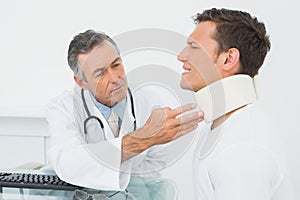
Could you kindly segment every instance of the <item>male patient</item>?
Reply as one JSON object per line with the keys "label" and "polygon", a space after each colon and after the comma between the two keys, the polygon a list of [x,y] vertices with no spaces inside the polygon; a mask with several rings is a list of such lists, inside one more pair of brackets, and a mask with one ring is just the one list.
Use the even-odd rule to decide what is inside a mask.
{"label": "male patient", "polygon": [[185,71],[182,75],[181,86],[182,88],[194,91],[198,106],[203,110],[207,128],[200,134],[205,134],[204,139],[199,142],[195,152],[193,165],[194,175],[194,186],[196,199],[207,200],[283,200],[292,199],[288,182],[287,169],[280,143],[273,127],[258,107],[256,102],[257,96],[257,86],[254,78],[257,74],[264,61],[265,57],[271,46],[264,24],[246,12],[224,9],[217,9],[213,8],[196,15],[194,19],[196,24],[196,28],[187,39],[187,45],[178,56],[178,60],[182,62]]}

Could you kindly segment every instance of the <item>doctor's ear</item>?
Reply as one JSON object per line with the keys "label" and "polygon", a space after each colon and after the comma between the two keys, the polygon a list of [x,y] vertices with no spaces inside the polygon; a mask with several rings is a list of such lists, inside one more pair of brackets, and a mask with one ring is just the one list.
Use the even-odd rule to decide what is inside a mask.
{"label": "doctor's ear", "polygon": [[239,70],[239,63],[240,53],[238,49],[236,48],[231,48],[226,52],[224,52],[222,56],[223,62],[222,69],[227,72],[229,72],[231,71],[235,73]]}
{"label": "doctor's ear", "polygon": [[78,85],[82,88],[84,89],[88,89],[86,82],[80,78],[76,75],[74,73],[73,79],[74,77],[74,79],[77,84]]}

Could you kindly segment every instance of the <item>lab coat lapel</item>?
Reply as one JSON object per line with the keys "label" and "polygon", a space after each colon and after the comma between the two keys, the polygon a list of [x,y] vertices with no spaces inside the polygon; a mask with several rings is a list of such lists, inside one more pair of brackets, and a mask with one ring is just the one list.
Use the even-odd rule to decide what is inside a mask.
{"label": "lab coat lapel", "polygon": [[134,131],[134,123],[135,119],[132,113],[131,107],[131,103],[129,94],[127,92],[127,96],[126,107],[124,113],[124,114],[121,126],[120,135],[121,136],[125,135],[133,131]]}

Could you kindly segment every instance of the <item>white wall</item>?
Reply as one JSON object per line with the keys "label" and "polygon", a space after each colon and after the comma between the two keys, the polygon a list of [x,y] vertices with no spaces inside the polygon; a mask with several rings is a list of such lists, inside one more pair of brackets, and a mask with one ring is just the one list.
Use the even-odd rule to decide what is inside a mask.
{"label": "white wall", "polygon": [[[0,86],[1,95],[0,102],[0,116],[44,116],[44,106],[48,100],[56,95],[64,89],[71,89],[73,84],[71,71],[67,68],[66,55],[68,44],[74,35],[89,28],[103,31],[112,36],[120,35],[125,32],[143,28],[157,28],[170,30],[187,36],[194,28],[191,18],[195,13],[207,8],[215,6],[242,9],[250,12],[264,21],[271,37],[272,47],[262,70],[261,69],[262,102],[273,121],[280,131],[286,150],[297,198],[300,198],[300,172],[300,162],[297,158],[299,154],[300,129],[298,125],[298,114],[300,110],[299,80],[300,68],[298,61],[299,30],[298,25],[299,13],[296,5],[296,1],[288,0],[278,2],[269,0],[264,1],[214,0],[163,0],[136,0],[120,1],[114,0],[106,1],[98,0],[76,1],[47,1],[29,0],[25,1],[17,0],[8,1],[0,0],[0,23],[1,27],[0,38],[1,71]],[[174,177],[180,186],[180,193],[192,197],[190,165],[192,150],[186,156],[182,157],[178,162],[171,166],[166,174]],[[124,58],[127,68],[131,70],[140,64],[149,64],[153,63],[171,67],[180,72],[181,64],[176,61],[176,56],[170,52],[166,57],[160,55],[154,56],[146,54],[137,56],[129,55]],[[181,175],[183,170],[189,171],[185,176]]]}

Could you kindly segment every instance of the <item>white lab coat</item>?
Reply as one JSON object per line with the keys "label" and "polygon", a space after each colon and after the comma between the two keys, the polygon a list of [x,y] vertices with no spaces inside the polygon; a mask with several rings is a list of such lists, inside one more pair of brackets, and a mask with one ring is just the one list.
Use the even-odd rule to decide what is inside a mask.
{"label": "white lab coat", "polygon": [[[124,190],[128,184],[130,177],[132,173],[140,175],[157,176],[159,170],[163,168],[166,164],[167,156],[165,152],[160,150],[163,146],[159,146],[153,147],[139,155],[121,164],[121,142],[123,136],[133,131],[134,118],[131,111],[131,102],[129,96],[127,96],[127,105],[125,110],[119,138],[114,138],[106,120],[93,103],[88,91],[85,91],[85,99],[91,115],[96,115],[102,122],[104,126],[104,134],[108,140],[104,140],[103,133],[99,123],[94,120],[88,127],[88,134],[86,137],[83,131],[83,123],[87,116],[80,94],[81,89],[76,85],[73,91],[66,91],[61,95],[52,100],[48,105],[47,116],[51,138],[49,146],[48,159],[50,168],[54,169],[58,176],[65,181],[77,185],[85,187],[103,190]],[[163,106],[170,105],[177,106],[177,101],[173,98],[167,95],[163,98],[169,102],[162,101],[161,96],[157,90],[141,89],[133,91],[134,106],[136,118],[137,128],[143,125],[150,115],[153,107],[158,105]]]}

